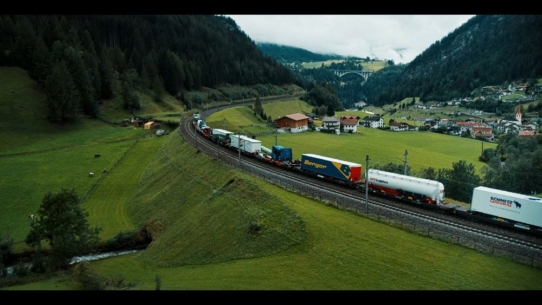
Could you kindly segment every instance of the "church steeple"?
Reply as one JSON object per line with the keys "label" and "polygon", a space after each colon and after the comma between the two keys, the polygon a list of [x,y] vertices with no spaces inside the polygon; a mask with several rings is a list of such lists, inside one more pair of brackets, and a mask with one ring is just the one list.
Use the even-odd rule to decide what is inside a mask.
{"label": "church steeple", "polygon": [[515,116],[517,121],[518,121],[521,126],[522,122],[522,119],[521,108],[519,104],[516,109],[516,116]]}

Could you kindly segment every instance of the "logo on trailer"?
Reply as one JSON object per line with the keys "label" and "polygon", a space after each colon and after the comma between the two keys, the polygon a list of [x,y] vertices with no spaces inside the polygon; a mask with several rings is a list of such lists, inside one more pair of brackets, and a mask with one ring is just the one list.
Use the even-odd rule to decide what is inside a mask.
{"label": "logo on trailer", "polygon": [[380,182],[378,183],[388,184],[388,182],[384,180],[380,180],[376,178],[372,177],[370,177],[369,180],[371,181]]}
{"label": "logo on trailer", "polygon": [[327,166],[322,164],[314,163],[316,162],[311,162],[310,160],[306,159],[304,163],[305,165],[314,167],[315,168],[319,169],[323,169],[327,168]]}
{"label": "logo on trailer", "polygon": [[332,162],[332,163],[336,169],[337,168],[345,178],[349,179],[350,178],[351,168],[347,165],[335,162]]}
{"label": "logo on trailer", "polygon": [[[512,207],[512,204],[515,202],[511,200],[508,200],[496,197],[490,197],[490,203],[491,203],[508,207]],[[521,206],[518,202],[516,206],[519,205],[519,209]]]}

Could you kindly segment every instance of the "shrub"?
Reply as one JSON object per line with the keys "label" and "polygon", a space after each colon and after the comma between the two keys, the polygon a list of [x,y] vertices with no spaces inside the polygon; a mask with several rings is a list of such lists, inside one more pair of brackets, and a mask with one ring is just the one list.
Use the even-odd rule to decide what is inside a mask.
{"label": "shrub", "polygon": [[82,289],[89,290],[105,290],[105,282],[96,275],[89,262],[85,261],[85,262],[80,263],[75,266],[72,271],[72,275],[74,279],[79,285]]}
{"label": "shrub", "polygon": [[113,251],[117,250],[128,249],[133,248],[138,245],[139,239],[139,232],[123,232],[121,231],[110,240],[109,241],[107,247],[109,251]]}
{"label": "shrub", "polygon": [[0,267],[4,265],[13,258],[13,238],[6,234],[2,234],[2,236],[0,236]]}
{"label": "shrub", "polygon": [[29,266],[23,264],[19,264],[13,267],[13,274],[19,276],[26,276],[30,274],[29,267]]}

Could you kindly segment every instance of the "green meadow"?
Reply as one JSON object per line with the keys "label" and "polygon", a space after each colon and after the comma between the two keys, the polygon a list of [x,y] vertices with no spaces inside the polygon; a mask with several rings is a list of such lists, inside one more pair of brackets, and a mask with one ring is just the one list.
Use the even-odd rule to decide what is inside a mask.
{"label": "green meadow", "polygon": [[[481,142],[477,140],[446,135],[430,132],[394,132],[362,127],[358,127],[358,132],[353,134],[347,133],[341,133],[340,135],[309,131],[295,134],[287,133],[275,134],[264,135],[257,138],[262,141],[262,145],[269,148],[276,144],[293,149],[294,158],[300,159],[303,153],[314,153],[366,165],[366,155],[370,160],[369,165],[393,163],[404,164],[406,151],[407,153],[407,163],[413,171],[419,171],[428,167],[439,168],[452,168],[453,163],[463,160],[474,165],[479,174],[481,169],[485,164],[478,159],[483,149],[496,148],[496,143]],[[209,116],[206,120],[207,124],[214,128],[224,128],[233,132],[246,134],[273,131],[263,122],[258,120],[249,107],[235,107]],[[310,113],[312,108],[303,102],[298,100],[278,102],[271,104],[264,104],[264,111],[273,117],[274,113],[276,117],[296,113]],[[362,118],[369,114],[363,111],[336,112],[336,116],[349,115],[358,116]],[[238,121],[241,126],[249,126],[241,129],[233,124]],[[284,109],[291,109],[290,114]],[[318,126],[321,121],[315,121]],[[289,102],[293,107],[288,108]]]}
{"label": "green meadow", "polygon": [[[159,277],[161,290],[536,290],[542,289],[542,269],[529,266],[428,237],[307,198],[238,171],[198,152],[174,132],[162,137],[151,136],[151,131],[126,127],[116,127],[101,121],[84,118],[77,124],[52,133],[49,147],[44,129],[50,128],[43,117],[26,115],[27,121],[38,122],[27,131],[41,136],[27,135],[26,140],[12,135],[10,131],[25,123],[5,118],[0,133],[16,140],[10,145],[5,145],[0,156],[0,191],[3,195],[0,207],[0,233],[14,237],[16,252],[27,250],[24,239],[29,229],[28,215],[36,212],[46,191],[57,192],[61,187],[74,188],[81,197],[91,225],[102,228],[100,236],[105,241],[121,231],[130,231],[146,226],[154,238],[148,249],[136,253],[90,262],[95,274],[108,279],[119,278],[133,290],[154,290]],[[391,133],[374,130],[364,130],[357,134],[332,135],[314,132],[278,135],[279,144],[293,147],[296,157],[304,150],[360,162],[369,154],[372,162],[377,162],[377,154],[386,152],[388,160],[402,161],[405,148],[409,151],[409,164],[425,163],[416,160],[417,151],[405,132],[393,139]],[[231,129],[260,124],[248,108],[237,107],[209,116],[207,122]],[[47,280],[0,288],[4,290],[81,290],[68,274],[60,274]],[[438,167],[438,157],[453,160],[454,153],[436,146],[447,146],[457,154],[457,149],[444,141],[439,143],[426,144],[425,165]],[[396,141],[397,150],[378,144],[383,139]],[[304,112],[298,101],[291,103],[291,113]],[[274,145],[274,135],[260,137],[266,146]],[[16,73],[9,68],[0,68],[0,85],[3,75]],[[20,73],[18,83],[30,82],[25,73]],[[31,85],[24,94],[40,96]],[[12,107],[10,101],[0,100],[0,108]],[[457,138],[476,147],[478,142]],[[426,138],[415,145],[438,140]],[[430,133],[411,133],[429,137]],[[339,152],[351,147],[354,152]],[[87,176],[92,170],[95,177]]]}
{"label": "green meadow", "polygon": [[[375,72],[385,67],[387,63],[387,61],[383,60],[374,60],[372,61],[366,62],[364,61],[359,63],[359,64],[363,70],[373,70],[373,72]],[[306,62],[302,63],[303,68],[308,69],[319,68],[323,66],[328,66],[332,64],[333,63],[341,63],[345,61],[345,60],[340,59],[338,60],[330,60],[315,62]]]}

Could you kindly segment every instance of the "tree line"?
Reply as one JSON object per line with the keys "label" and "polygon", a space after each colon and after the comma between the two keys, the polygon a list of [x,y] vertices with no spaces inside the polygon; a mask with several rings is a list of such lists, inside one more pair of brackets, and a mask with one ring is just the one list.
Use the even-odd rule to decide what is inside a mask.
{"label": "tree line", "polygon": [[[451,168],[436,169],[431,167],[424,168],[418,172],[410,173],[411,168],[407,166],[408,175],[442,182],[445,187],[447,197],[464,202],[471,202],[473,189],[481,185],[492,188],[523,194],[536,194],[542,192],[542,188],[539,182],[542,178],[542,135],[527,137],[520,137],[514,134],[502,134],[496,148],[485,148],[478,159],[486,164],[481,169],[481,176],[477,174],[475,166],[463,160],[453,163]],[[374,169],[379,169],[404,175],[404,165],[392,163],[382,165],[374,165]]]}
{"label": "tree line", "polygon": [[144,15],[130,16],[114,15],[94,16],[2,15],[0,19],[0,66],[18,66],[28,71],[29,75],[42,86],[47,96],[48,117],[51,122],[66,123],[76,120],[78,112],[92,117],[99,115],[99,102],[121,96],[126,109],[139,109],[141,105],[141,93],[148,94],[157,102],[161,102],[167,93],[183,102],[183,94],[190,91],[227,85],[250,86],[261,84],[282,85],[295,83],[295,79],[289,70],[272,58],[264,55],[247,35],[243,33],[230,17],[210,15],[188,15],[160,16]]}

